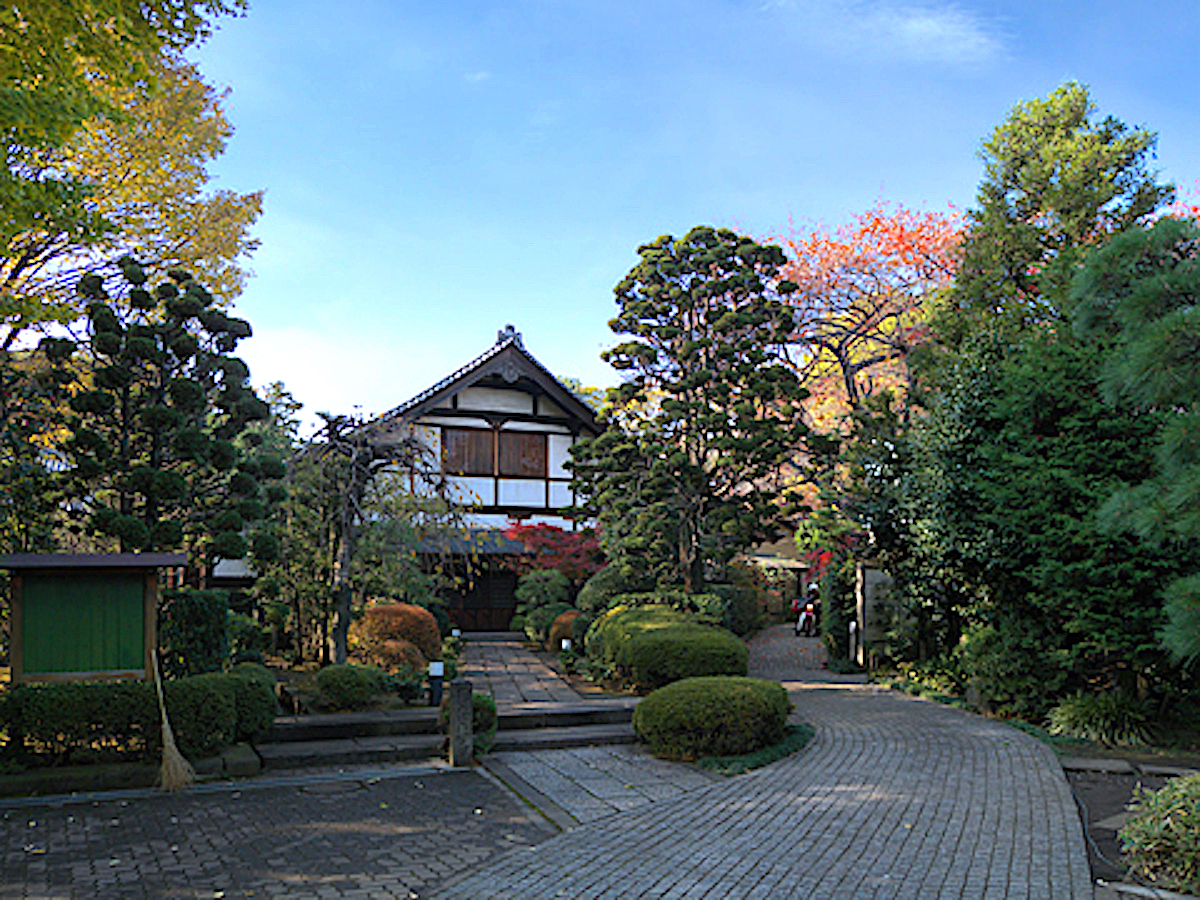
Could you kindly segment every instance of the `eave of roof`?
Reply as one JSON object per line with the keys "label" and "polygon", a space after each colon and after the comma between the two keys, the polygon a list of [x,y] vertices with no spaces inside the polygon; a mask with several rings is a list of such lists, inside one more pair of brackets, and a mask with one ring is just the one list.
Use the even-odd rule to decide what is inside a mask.
{"label": "eave of roof", "polygon": [[450,396],[487,374],[507,357],[519,366],[524,362],[526,371],[519,373],[528,376],[557,404],[594,431],[599,431],[594,412],[558,381],[556,377],[524,348],[520,334],[510,327],[498,335],[498,342],[478,357],[404,403],[382,414],[377,421],[398,419],[410,421],[433,409]]}

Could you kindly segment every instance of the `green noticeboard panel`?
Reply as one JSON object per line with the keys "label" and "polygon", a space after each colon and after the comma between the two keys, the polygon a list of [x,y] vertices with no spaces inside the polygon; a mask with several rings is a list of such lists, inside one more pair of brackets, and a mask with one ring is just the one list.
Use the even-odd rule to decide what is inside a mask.
{"label": "green noticeboard panel", "polygon": [[142,670],[145,665],[145,631],[144,576],[140,573],[90,572],[30,572],[23,576],[24,672],[29,675],[99,671]]}

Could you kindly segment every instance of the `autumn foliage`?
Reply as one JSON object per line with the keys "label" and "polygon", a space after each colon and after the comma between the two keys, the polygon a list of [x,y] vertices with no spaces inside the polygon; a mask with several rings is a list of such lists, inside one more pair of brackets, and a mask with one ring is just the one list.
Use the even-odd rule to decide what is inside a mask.
{"label": "autumn foliage", "polygon": [[[391,603],[368,608],[361,618],[352,623],[349,641],[355,653],[366,661],[392,671],[398,662],[406,662],[416,668],[423,668],[425,661],[440,658],[441,637],[435,618],[428,610],[411,604]],[[405,643],[418,652],[415,658]]]}
{"label": "autumn foliage", "polygon": [[795,361],[814,398],[809,411],[816,426],[827,426],[860,406],[869,395],[887,389],[902,397],[908,386],[906,355],[930,337],[926,325],[927,301],[949,283],[955,271],[962,230],[961,216],[951,208],[944,212],[922,212],[881,203],[832,231],[817,229],[806,235],[793,234],[780,240],[791,259],[783,271],[799,288],[786,299],[796,308],[797,333]]}
{"label": "autumn foliage", "polygon": [[526,555],[506,562],[518,575],[534,570],[557,570],[578,586],[602,567],[605,562],[596,533],[589,529],[573,532],[569,532],[559,527],[541,523],[528,525],[512,524],[504,533],[506,538],[520,542],[525,547]]}

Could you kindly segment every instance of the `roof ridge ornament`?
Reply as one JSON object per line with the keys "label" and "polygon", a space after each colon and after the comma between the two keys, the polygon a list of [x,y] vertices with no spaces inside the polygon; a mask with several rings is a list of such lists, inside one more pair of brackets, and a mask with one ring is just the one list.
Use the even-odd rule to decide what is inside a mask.
{"label": "roof ridge ornament", "polygon": [[503,329],[497,332],[497,344],[502,344],[510,341],[516,344],[517,347],[523,349],[523,342],[521,333],[517,331],[512,324],[507,324]]}

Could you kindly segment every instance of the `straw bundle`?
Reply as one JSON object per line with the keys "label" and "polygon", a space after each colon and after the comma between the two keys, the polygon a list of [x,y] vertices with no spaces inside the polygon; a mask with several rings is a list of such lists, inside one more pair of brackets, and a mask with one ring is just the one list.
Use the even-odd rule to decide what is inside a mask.
{"label": "straw bundle", "polygon": [[193,767],[177,748],[167,714],[158,665],[157,652],[153,650],[155,684],[160,708],[163,751],[160,779],[160,787],[165,791],[174,792],[195,782],[195,773]]}

